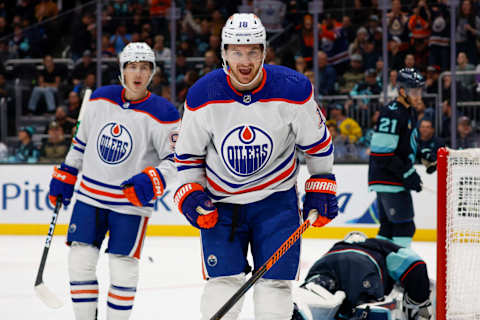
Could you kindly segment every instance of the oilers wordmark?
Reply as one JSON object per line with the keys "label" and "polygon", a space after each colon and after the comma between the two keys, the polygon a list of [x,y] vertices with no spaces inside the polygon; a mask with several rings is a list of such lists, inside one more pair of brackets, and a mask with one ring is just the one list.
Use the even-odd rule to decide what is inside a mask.
{"label": "oilers wordmark", "polygon": [[273,151],[273,142],[270,136],[263,130],[254,126],[242,125],[229,132],[223,140],[222,145],[222,158],[228,169],[235,174],[241,176],[247,176],[256,173],[264,167],[268,161]]}
{"label": "oilers wordmark", "polygon": [[125,126],[117,123],[112,122],[105,125],[100,131],[97,141],[97,151],[101,159],[108,164],[117,164],[122,162],[130,155],[132,148],[132,139],[131,135]]}

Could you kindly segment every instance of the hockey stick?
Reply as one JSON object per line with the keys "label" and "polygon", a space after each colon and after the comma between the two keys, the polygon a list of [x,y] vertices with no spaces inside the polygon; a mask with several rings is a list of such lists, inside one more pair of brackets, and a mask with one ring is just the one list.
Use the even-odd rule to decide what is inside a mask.
{"label": "hockey stick", "polygon": [[299,227],[295,231],[277,250],[249,279],[249,280],[244,283],[232,296],[209,320],[220,320],[240,299],[274,264],[284,255],[287,251],[300,237],[310,226],[318,217],[318,212],[315,210],[310,213],[307,220]]}
{"label": "hockey stick", "polygon": [[92,90],[90,89],[86,89],[83,97],[82,102],[80,109],[79,115],[77,120],[76,127],[75,136],[76,136],[80,125],[83,119],[84,113],[86,108],[86,104],[89,100],[92,93]]}
{"label": "hockey stick", "polygon": [[49,250],[57,220],[58,216],[61,207],[62,201],[62,197],[57,195],[56,203],[49,229],[44,246],[44,248],[34,287],[36,293],[40,300],[45,303],[48,307],[57,309],[63,306],[63,302],[59,300],[43,282],[43,274]]}

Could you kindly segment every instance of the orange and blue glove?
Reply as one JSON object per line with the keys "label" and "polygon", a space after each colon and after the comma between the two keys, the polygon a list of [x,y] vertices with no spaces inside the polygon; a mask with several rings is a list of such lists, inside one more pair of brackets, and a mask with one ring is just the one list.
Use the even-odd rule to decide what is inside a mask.
{"label": "orange and blue glove", "polygon": [[162,195],[165,188],[165,181],[159,170],[153,167],[147,167],[140,173],[121,183],[122,190],[125,196],[133,205],[141,207],[146,205],[153,199]]}
{"label": "orange and blue glove", "polygon": [[205,192],[203,187],[197,183],[188,183],[181,186],[176,192],[174,196],[174,201],[177,205],[180,212],[184,215],[191,225],[199,229],[208,229],[214,227],[218,220],[218,212],[211,200]]}
{"label": "orange and blue glove", "polygon": [[334,174],[323,174],[321,175],[314,175],[306,181],[305,188],[306,194],[303,209],[303,214],[304,220],[306,220],[311,210],[318,210],[318,217],[312,225],[315,227],[321,227],[327,224],[337,216],[338,212],[338,207],[336,195],[336,182]]}
{"label": "orange and blue glove", "polygon": [[56,205],[57,196],[62,195],[62,202],[65,207],[69,204],[73,195],[74,187],[77,179],[78,169],[74,168],[63,163],[58,167],[54,167],[54,171],[50,182],[49,193],[49,199],[52,205]]}

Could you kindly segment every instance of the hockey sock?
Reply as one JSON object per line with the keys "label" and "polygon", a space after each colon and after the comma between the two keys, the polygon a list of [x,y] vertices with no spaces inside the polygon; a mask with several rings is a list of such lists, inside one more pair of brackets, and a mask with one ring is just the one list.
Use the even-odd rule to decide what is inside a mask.
{"label": "hockey sock", "polygon": [[73,309],[75,315],[75,319],[80,320],[92,320],[96,319],[96,314],[98,299],[98,284],[96,276],[96,266],[98,258],[98,248],[83,243],[73,242],[70,249],[69,256],[69,271],[71,294]]}
{"label": "hockey sock", "polygon": [[291,281],[287,280],[260,279],[255,285],[254,290],[254,296],[255,318],[257,320],[291,320],[293,313],[293,303]]}
{"label": "hockey sock", "polygon": [[[200,307],[201,311],[201,319],[206,320],[210,319],[237,290],[242,286],[245,281],[245,274],[244,273],[237,275],[211,278],[206,282],[201,299],[201,303]],[[222,318],[222,320],[236,320],[240,314],[244,299],[244,295]]]}
{"label": "hockey sock", "polygon": [[139,275],[139,267],[138,260],[134,258],[120,255],[110,254],[109,258],[111,283],[108,294],[107,301],[107,320],[125,320],[129,319],[133,307]]}

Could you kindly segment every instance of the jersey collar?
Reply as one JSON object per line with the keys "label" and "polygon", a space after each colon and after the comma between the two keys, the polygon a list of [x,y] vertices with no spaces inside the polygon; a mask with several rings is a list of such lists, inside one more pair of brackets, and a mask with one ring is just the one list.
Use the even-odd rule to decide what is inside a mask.
{"label": "jersey collar", "polygon": [[231,95],[233,99],[245,105],[248,105],[254,102],[259,100],[260,93],[261,93],[265,86],[267,77],[267,73],[264,67],[262,68],[263,78],[259,86],[252,91],[246,90],[248,91],[239,91],[233,86],[231,82],[230,75],[226,75],[226,81],[230,90]]}

